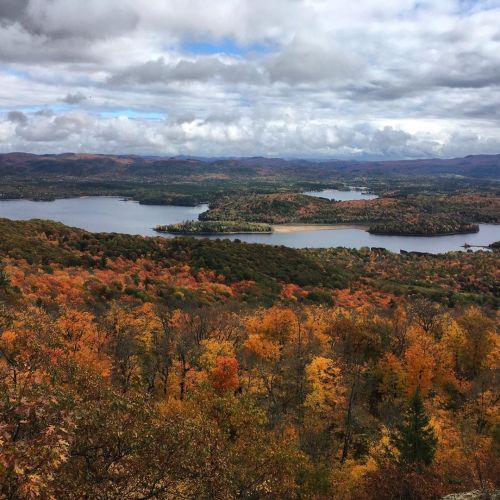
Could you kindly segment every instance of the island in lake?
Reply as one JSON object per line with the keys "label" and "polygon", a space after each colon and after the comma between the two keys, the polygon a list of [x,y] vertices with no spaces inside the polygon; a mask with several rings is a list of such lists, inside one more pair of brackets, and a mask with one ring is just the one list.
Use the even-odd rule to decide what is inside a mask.
{"label": "island in lake", "polygon": [[269,194],[255,193],[250,195],[222,197],[210,204],[209,210],[199,215],[199,219],[207,222],[232,220],[251,223],[278,224],[363,225],[371,234],[410,236],[431,236],[475,233],[479,231],[478,223],[500,223],[500,203],[498,197],[490,193],[462,193],[451,195],[435,194],[396,196],[385,196],[369,200],[355,200],[338,202],[322,198],[293,193],[273,193]]}
{"label": "island in lake", "polygon": [[160,225],[155,228],[156,232],[179,234],[237,234],[260,233],[272,233],[273,229],[271,225],[239,221],[185,221],[180,223],[164,225]]}

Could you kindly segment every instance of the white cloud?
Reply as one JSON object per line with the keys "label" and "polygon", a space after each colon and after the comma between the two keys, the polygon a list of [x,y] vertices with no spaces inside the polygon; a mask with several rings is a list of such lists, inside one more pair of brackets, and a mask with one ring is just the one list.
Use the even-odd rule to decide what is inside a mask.
{"label": "white cloud", "polygon": [[500,140],[500,134],[492,129],[488,136],[474,131],[466,132],[460,127],[450,130],[446,123],[441,127],[435,123],[431,134],[423,130],[411,130],[411,123],[395,125],[360,122],[352,123],[326,119],[311,120],[305,115],[295,112],[287,114],[283,109],[282,118],[270,118],[254,115],[245,117],[211,116],[206,119],[193,118],[177,119],[134,119],[123,116],[100,116],[84,112],[73,111],[59,114],[46,109],[44,112],[30,113],[11,112],[0,121],[0,151],[22,150],[35,152],[96,151],[107,153],[181,154],[226,155],[281,155],[297,157],[382,158],[423,157],[473,153],[494,153]]}
{"label": "white cloud", "polygon": [[[451,0],[359,0],[351,3],[340,0],[199,0],[150,0],[144,3],[131,0],[5,0],[0,3],[0,111],[0,150],[53,151],[79,150],[146,153],[237,154],[267,154],[309,156],[369,156],[406,157],[500,151],[500,2],[496,0],[471,1]],[[53,108],[53,115],[35,115],[34,110]],[[167,116],[166,120],[149,120],[152,115]]]}

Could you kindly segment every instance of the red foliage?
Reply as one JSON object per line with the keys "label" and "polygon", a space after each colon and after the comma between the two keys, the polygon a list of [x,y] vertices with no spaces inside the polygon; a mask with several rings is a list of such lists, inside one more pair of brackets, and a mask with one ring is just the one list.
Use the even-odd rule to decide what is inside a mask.
{"label": "red foliage", "polygon": [[217,359],[217,366],[209,373],[209,380],[214,389],[221,393],[235,390],[239,385],[238,369],[239,365],[237,360],[233,357],[219,356]]}

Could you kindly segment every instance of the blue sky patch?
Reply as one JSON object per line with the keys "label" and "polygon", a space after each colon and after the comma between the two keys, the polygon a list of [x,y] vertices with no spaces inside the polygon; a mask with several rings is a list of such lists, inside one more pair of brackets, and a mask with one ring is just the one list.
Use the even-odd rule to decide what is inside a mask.
{"label": "blue sky patch", "polygon": [[117,109],[119,110],[102,111],[98,114],[103,117],[114,117],[125,116],[128,118],[135,119],[158,120],[164,120],[168,116],[164,113],[148,111],[139,111],[127,109]]}
{"label": "blue sky patch", "polygon": [[182,43],[181,46],[182,51],[191,54],[198,55],[223,54],[239,56],[243,56],[249,53],[257,53],[264,54],[270,52],[271,50],[269,46],[260,43],[256,43],[249,45],[239,45],[232,39],[224,39],[219,41],[191,41]]}

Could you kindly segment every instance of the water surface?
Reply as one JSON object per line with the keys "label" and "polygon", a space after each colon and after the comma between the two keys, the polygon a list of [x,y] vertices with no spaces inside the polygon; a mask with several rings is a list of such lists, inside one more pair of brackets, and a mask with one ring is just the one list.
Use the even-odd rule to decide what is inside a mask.
{"label": "water surface", "polygon": [[135,201],[125,200],[115,197],[96,197],[86,197],[62,199],[47,202],[43,201],[15,200],[0,201],[0,216],[16,220],[26,220],[34,218],[55,220],[64,224],[94,232],[113,232],[151,236],[159,235],[152,229],[161,224],[170,224],[188,220],[196,220],[199,214],[207,210],[209,205],[200,205],[195,207],[142,205]]}
{"label": "water surface", "polygon": [[378,198],[378,196],[374,194],[370,194],[365,192],[356,190],[346,191],[342,191],[331,189],[316,191],[310,191],[302,193],[303,194],[315,197],[319,197],[326,198],[330,200],[342,201],[359,200],[369,200]]}
{"label": "water surface", "polygon": [[[465,243],[472,245],[487,245],[500,240],[500,225],[486,224],[479,224],[480,232],[471,234],[426,237],[408,236],[402,236],[374,235],[360,229],[351,229],[325,230],[284,233],[237,235],[217,236],[225,239],[229,238],[254,243],[263,243],[286,246],[296,248],[307,248],[344,247],[348,248],[375,247],[385,248],[394,252],[402,250],[432,253],[442,253],[462,250]],[[216,236],[209,236],[214,239]]]}
{"label": "water surface", "polygon": [[[71,226],[95,232],[115,232],[148,236],[159,236],[152,228],[157,225],[175,223],[187,220],[196,220],[199,214],[208,209],[207,205],[192,207],[142,205],[136,202],[113,197],[85,197],[79,198],[61,199],[49,202],[37,202],[26,200],[0,201],[0,216],[17,220],[25,220],[34,218],[55,220]],[[280,245],[297,248],[315,248],[341,246],[349,248],[380,247],[397,252],[401,250],[437,253],[460,250],[465,243],[472,245],[487,245],[500,239],[500,225],[481,224],[479,232],[474,234],[425,237],[373,235],[361,229],[316,230],[299,232],[263,234],[218,235],[209,238],[236,239],[247,242]],[[358,192],[348,192],[364,196]],[[161,235],[168,238],[173,235]]]}

